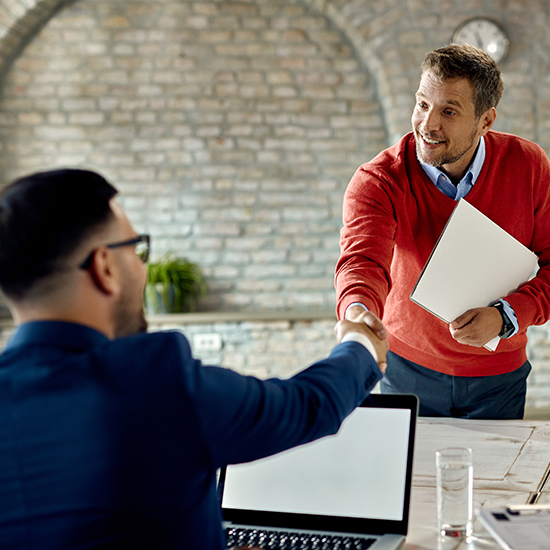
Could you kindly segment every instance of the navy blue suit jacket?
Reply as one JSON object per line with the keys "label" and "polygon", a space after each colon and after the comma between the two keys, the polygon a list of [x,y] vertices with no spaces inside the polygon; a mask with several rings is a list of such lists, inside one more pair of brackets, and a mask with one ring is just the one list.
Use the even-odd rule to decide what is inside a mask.
{"label": "navy blue suit jacket", "polygon": [[350,342],[337,345],[329,357],[286,381],[275,379],[263,381],[222,368],[201,365],[191,354],[188,342],[180,332],[142,334],[112,341],[90,328],[62,322],[33,322],[22,325],[0,357],[0,549],[164,549],[220,550],[224,543],[215,491],[215,471],[223,465],[253,460],[337,431],[343,419],[362,401],[381,375],[376,363],[361,344]]}

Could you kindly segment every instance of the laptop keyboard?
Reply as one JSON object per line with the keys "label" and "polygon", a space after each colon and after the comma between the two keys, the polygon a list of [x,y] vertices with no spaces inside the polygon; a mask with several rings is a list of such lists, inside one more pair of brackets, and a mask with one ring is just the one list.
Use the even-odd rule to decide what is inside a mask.
{"label": "laptop keyboard", "polygon": [[277,549],[286,550],[366,550],[377,540],[372,538],[362,538],[313,534],[305,534],[286,532],[265,531],[258,529],[230,528],[226,530],[227,538],[227,547],[230,548],[242,546],[257,546],[267,550]]}

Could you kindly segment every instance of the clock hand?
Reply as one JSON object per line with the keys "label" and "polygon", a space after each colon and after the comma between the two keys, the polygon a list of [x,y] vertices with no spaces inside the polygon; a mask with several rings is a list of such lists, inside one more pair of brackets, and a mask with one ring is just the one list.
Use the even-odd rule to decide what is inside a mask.
{"label": "clock hand", "polygon": [[482,49],[483,47],[483,42],[480,36],[478,31],[476,30],[474,31],[477,41],[477,46]]}

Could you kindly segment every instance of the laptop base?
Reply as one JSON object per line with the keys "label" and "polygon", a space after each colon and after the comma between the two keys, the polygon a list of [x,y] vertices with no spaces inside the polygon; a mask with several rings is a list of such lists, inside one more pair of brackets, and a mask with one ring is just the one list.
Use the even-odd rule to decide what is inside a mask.
{"label": "laptop base", "polygon": [[363,535],[355,533],[347,533],[323,531],[313,532],[309,530],[260,527],[256,528],[224,522],[227,538],[227,548],[254,546],[269,550],[295,549],[302,550],[396,550],[405,543],[405,537],[401,535]]}

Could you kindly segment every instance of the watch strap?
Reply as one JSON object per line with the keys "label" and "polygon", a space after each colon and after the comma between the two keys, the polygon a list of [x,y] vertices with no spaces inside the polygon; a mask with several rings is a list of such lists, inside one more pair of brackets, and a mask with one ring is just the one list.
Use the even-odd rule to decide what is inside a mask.
{"label": "watch strap", "polygon": [[509,338],[513,332],[514,332],[515,328],[512,322],[506,313],[503,304],[499,301],[492,305],[498,310],[501,316],[503,322],[501,331],[498,336],[502,339]]}

